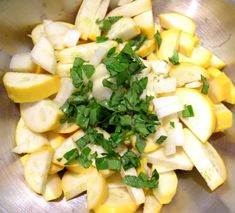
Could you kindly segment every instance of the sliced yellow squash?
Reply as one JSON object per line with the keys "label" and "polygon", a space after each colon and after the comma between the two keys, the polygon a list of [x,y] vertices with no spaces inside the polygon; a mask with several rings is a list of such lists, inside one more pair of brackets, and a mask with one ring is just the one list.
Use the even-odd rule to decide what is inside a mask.
{"label": "sliced yellow squash", "polygon": [[96,208],[94,211],[96,212],[94,213],[118,213],[122,212],[129,213],[134,213],[137,209],[138,207],[132,199],[129,194],[126,190],[125,188],[109,188],[108,191],[108,195],[104,203]]}
{"label": "sliced yellow squash", "polygon": [[24,170],[24,177],[26,181],[26,182],[31,189],[37,193],[41,194],[44,192],[46,184],[48,173],[50,167],[51,161],[53,155],[53,151],[52,149],[47,147],[45,149],[35,152],[31,154],[30,155],[25,163]]}
{"label": "sliced yellow squash", "polygon": [[63,115],[62,111],[60,110],[58,105],[56,103],[49,99],[45,99],[38,102],[30,103],[25,103],[20,105],[20,109],[22,117],[23,118],[26,125],[33,131],[41,133],[42,132],[46,132],[54,129],[58,127],[60,123],[60,120]]}
{"label": "sliced yellow squash", "polygon": [[167,204],[171,202],[176,193],[177,188],[178,184],[178,179],[175,172],[173,171],[168,171],[170,172],[160,173],[159,176],[159,180],[158,187],[152,190],[154,195],[160,203],[161,204]]}
{"label": "sliced yellow squash", "polygon": [[50,201],[54,200],[58,198],[62,195],[62,191],[61,180],[58,174],[51,174],[53,175],[48,175],[46,183],[45,190],[43,194],[43,196],[46,201]]}
{"label": "sliced yellow squash", "polygon": [[190,18],[184,15],[178,13],[172,12],[170,13],[160,14],[159,17],[161,27],[168,29],[179,29],[187,33],[194,35],[196,29],[196,25],[194,21]]}
{"label": "sliced yellow squash", "polygon": [[212,191],[214,190],[222,184],[224,183],[227,178],[227,173],[225,165],[223,161],[217,152],[210,143],[207,142],[203,143],[198,139],[194,135],[189,129],[184,129],[185,135],[185,143],[183,147],[185,151],[195,166],[206,182],[209,187]]}
{"label": "sliced yellow squash", "polygon": [[224,105],[221,103],[215,105],[216,119],[216,125],[215,132],[219,132],[223,131],[232,127],[233,123],[233,115],[231,111]]}
{"label": "sliced yellow squash", "polygon": [[213,104],[209,98],[196,90],[187,88],[179,88],[176,90],[176,94],[180,99],[183,105],[191,105],[193,109],[194,115],[193,117],[184,118],[180,112],[180,118],[183,123],[203,142],[206,142],[210,136],[211,136],[215,129],[216,122],[215,109]]}
{"label": "sliced yellow squash", "polygon": [[8,72],[4,75],[3,80],[3,82],[6,89],[8,95],[10,99],[17,103],[21,103],[32,102],[38,101],[48,97],[54,94],[59,90],[60,86],[60,80],[58,76],[55,76],[44,74],[26,73]]}

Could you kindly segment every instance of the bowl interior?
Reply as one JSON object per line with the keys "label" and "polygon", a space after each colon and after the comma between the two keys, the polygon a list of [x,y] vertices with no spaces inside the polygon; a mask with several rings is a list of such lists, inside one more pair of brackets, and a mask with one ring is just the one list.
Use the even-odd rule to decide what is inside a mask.
{"label": "bowl interior", "polygon": [[[68,202],[60,199],[56,202],[47,202],[40,196],[32,192],[25,183],[23,177],[23,170],[18,157],[10,151],[14,146],[14,136],[16,123],[19,117],[19,108],[8,99],[4,90],[1,77],[8,68],[10,57],[13,53],[27,51],[32,47],[30,39],[27,35],[35,24],[42,22],[43,19],[62,20],[73,22],[79,5],[82,0],[70,0],[72,1],[60,0],[56,1],[50,0],[23,0],[19,1],[15,0],[9,1],[0,1],[0,95],[1,99],[0,104],[0,136],[1,140],[0,153],[0,212],[75,212],[82,213],[86,212],[85,195]],[[185,14],[193,18],[197,24],[197,33],[201,39],[202,44],[222,58],[228,65],[224,71],[235,81],[235,41],[235,3],[231,0],[170,0],[166,1],[160,0],[153,1],[155,15],[166,12],[175,11]],[[213,193],[211,193],[205,183],[196,170],[189,172],[178,172],[179,182],[177,194],[172,203],[163,207],[162,213],[173,213],[177,212],[184,213],[220,213],[235,212],[235,181],[235,142],[235,127],[234,127],[222,134],[217,134],[212,137],[211,141],[225,161],[228,169],[228,181]],[[228,106],[234,113],[235,111],[234,106]]]}

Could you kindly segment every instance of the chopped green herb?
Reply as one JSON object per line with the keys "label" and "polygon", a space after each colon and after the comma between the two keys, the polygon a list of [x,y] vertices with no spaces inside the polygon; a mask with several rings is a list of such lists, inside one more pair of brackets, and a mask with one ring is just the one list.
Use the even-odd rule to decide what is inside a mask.
{"label": "chopped green herb", "polygon": [[173,128],[175,128],[175,123],[171,121],[170,122],[170,126]]}
{"label": "chopped green herb", "polygon": [[85,168],[89,168],[91,166],[92,162],[92,160],[96,158],[97,157],[97,153],[96,152],[92,154],[91,153],[91,149],[89,147],[85,147],[81,152],[82,153],[78,156],[77,160],[80,165],[81,165]]}
{"label": "chopped green herb", "polygon": [[96,23],[100,24],[100,30],[105,31],[107,31],[111,29],[112,25],[118,21],[118,20],[122,18],[122,16],[111,16],[113,17],[109,17],[105,19],[101,20],[98,19],[96,22]]}
{"label": "chopped green herb", "polygon": [[136,139],[136,144],[135,145],[139,153],[143,153],[146,146],[146,142],[139,136],[137,136]]}
{"label": "chopped green herb", "polygon": [[161,135],[156,141],[156,143],[160,145],[161,144],[167,139],[167,136],[163,135]]}
{"label": "chopped green herb", "polygon": [[152,174],[151,178],[147,178],[149,177],[145,174],[141,172],[138,177],[136,176],[134,176],[128,175],[124,177],[123,182],[128,185],[132,187],[139,188],[147,188],[152,189],[157,187],[158,185],[159,175],[156,169],[152,172]]}
{"label": "chopped green herb", "polygon": [[194,113],[192,105],[184,105],[184,110],[182,112],[182,116],[183,118],[194,117]]}
{"label": "chopped green herb", "polygon": [[169,61],[174,65],[178,65],[179,63],[179,56],[177,52],[175,50],[173,54],[170,58],[169,56]]}
{"label": "chopped green herb", "polygon": [[64,158],[58,158],[57,161],[60,162],[62,162],[60,161]]}
{"label": "chopped green herb", "polygon": [[157,31],[157,32],[154,36],[155,39],[158,45],[158,48],[160,48],[162,41],[162,39],[159,31]]}
{"label": "chopped green herb", "polygon": [[131,168],[138,168],[140,166],[140,162],[139,158],[134,152],[129,150],[129,151],[126,152],[122,157],[122,163],[124,170],[127,170]]}
{"label": "chopped green herb", "polygon": [[114,39],[117,43],[123,43],[123,40],[121,38],[118,38]]}
{"label": "chopped green herb", "polygon": [[120,171],[121,169],[121,160],[117,158],[111,157],[103,157],[99,158],[96,158],[96,166],[98,170],[104,170],[108,169],[114,171]]}
{"label": "chopped green herb", "polygon": [[133,47],[134,51],[135,51],[139,50],[141,46],[142,46],[145,41],[146,39],[147,41],[147,36],[145,35],[140,35],[135,38],[129,41],[130,46]]}
{"label": "chopped green herb", "polygon": [[201,93],[206,95],[207,93],[208,95],[209,84],[207,80],[207,78],[202,75],[201,76],[201,80],[203,84],[201,91]]}
{"label": "chopped green herb", "polygon": [[94,66],[89,64],[84,64],[86,65],[82,65],[82,69],[86,75],[88,79],[91,78],[92,75],[94,74],[95,70]]}
{"label": "chopped green herb", "polygon": [[96,43],[102,43],[108,40],[110,38],[103,36],[97,36],[96,39]]}
{"label": "chopped green herb", "polygon": [[73,149],[64,154],[63,158],[64,157],[67,161],[66,164],[69,164],[70,163],[78,157],[78,151],[75,147],[75,149]]}

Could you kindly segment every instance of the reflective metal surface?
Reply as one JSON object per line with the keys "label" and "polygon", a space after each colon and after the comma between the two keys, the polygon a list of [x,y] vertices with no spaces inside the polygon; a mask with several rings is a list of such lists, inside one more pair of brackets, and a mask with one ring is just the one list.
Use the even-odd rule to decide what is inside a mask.
{"label": "reflective metal surface", "polygon": [[[15,125],[19,116],[18,107],[9,101],[2,86],[2,81],[0,78],[0,177],[0,212],[20,213],[25,212],[36,213],[53,212],[57,213],[70,212],[74,212],[81,213],[86,212],[85,207],[85,197],[77,198],[67,202],[61,199],[55,202],[45,202],[42,197],[32,192],[24,182],[22,167],[17,156],[11,152],[14,142]],[[12,53],[24,51],[31,47],[30,40],[27,35],[35,24],[40,23],[43,19],[64,20],[72,22],[76,13],[80,0],[29,0],[0,0],[0,77],[8,69],[9,57]],[[162,213],[226,213],[235,213],[235,126],[224,134],[218,134],[213,137],[212,142],[224,159],[228,169],[228,181],[213,193],[209,191],[205,183],[196,171],[188,172],[178,172],[179,184],[177,194],[172,203],[163,207]],[[198,23],[197,33],[202,39],[204,46],[215,52],[219,56],[228,64],[225,71],[235,82],[235,2],[231,0],[157,0],[152,2],[154,2],[155,14],[171,11],[177,11],[185,14],[193,18]],[[234,107],[229,106],[234,113],[235,111]]]}

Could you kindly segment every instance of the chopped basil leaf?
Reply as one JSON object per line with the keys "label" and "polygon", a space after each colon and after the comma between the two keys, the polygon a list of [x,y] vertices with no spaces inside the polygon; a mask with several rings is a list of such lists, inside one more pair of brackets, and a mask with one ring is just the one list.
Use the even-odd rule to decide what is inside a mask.
{"label": "chopped basil leaf", "polygon": [[123,40],[121,38],[118,38],[114,39],[117,43],[123,43]]}
{"label": "chopped basil leaf", "polygon": [[96,43],[102,43],[108,40],[108,37],[102,36],[97,36],[96,39]]}
{"label": "chopped basil leaf", "polygon": [[145,35],[140,35],[135,38],[129,41],[130,46],[133,47],[134,51],[135,51],[139,50],[141,46],[142,46],[145,41],[146,39],[147,41],[147,36]]}
{"label": "chopped basil leaf", "polygon": [[159,31],[157,31],[157,32],[154,36],[155,39],[158,45],[158,48],[160,48],[162,41],[162,39]]}
{"label": "chopped basil leaf", "polygon": [[108,169],[114,171],[120,171],[121,169],[121,163],[120,159],[116,158],[103,157],[99,158],[96,158],[95,164],[96,162],[96,168],[99,170],[104,170]]}
{"label": "chopped basil leaf", "polygon": [[175,123],[171,121],[170,122],[170,126],[173,128],[175,128]]}
{"label": "chopped basil leaf", "polygon": [[89,64],[84,64],[86,65],[82,65],[82,69],[86,75],[88,79],[94,74],[95,70],[94,66]]}
{"label": "chopped basil leaf", "polygon": [[201,80],[203,84],[201,91],[201,93],[206,95],[207,93],[208,95],[209,84],[207,80],[207,78],[202,75],[201,76]]}
{"label": "chopped basil leaf", "polygon": [[64,158],[57,158],[57,161],[60,162],[62,162],[60,161]]}
{"label": "chopped basil leaf", "polygon": [[137,136],[136,139],[136,144],[135,145],[139,153],[143,153],[146,146],[146,142],[139,136]]}
{"label": "chopped basil leaf", "polygon": [[167,139],[167,136],[161,135],[156,141],[156,143],[160,145],[161,144]]}
{"label": "chopped basil leaf", "polygon": [[124,170],[127,170],[131,168],[138,168],[140,166],[140,162],[139,158],[134,152],[129,150],[130,151],[128,151],[125,153],[124,154],[122,157],[122,163]]}
{"label": "chopped basil leaf", "polygon": [[184,110],[182,112],[182,116],[183,118],[194,117],[194,113],[192,105],[184,105]]}
{"label": "chopped basil leaf", "polygon": [[118,21],[118,20],[122,18],[122,16],[111,16],[113,17],[109,17],[105,19],[101,20],[98,19],[96,22],[96,23],[100,24],[100,30],[105,31],[107,31],[111,29],[112,25]]}
{"label": "chopped basil leaf", "polygon": [[174,65],[178,65],[179,63],[179,57],[177,52],[175,50],[173,54],[170,58],[169,56],[169,61]]}
{"label": "chopped basil leaf", "polygon": [[128,175],[124,177],[123,182],[128,185],[132,187],[139,188],[147,188],[152,189],[157,187],[158,185],[159,175],[156,169],[152,172],[152,175],[149,179],[147,175],[141,172],[138,177],[136,176],[134,176]]}
{"label": "chopped basil leaf", "polygon": [[66,164],[69,164],[78,157],[78,151],[75,147],[75,149],[73,149],[64,154],[63,158],[64,157],[67,161]]}

